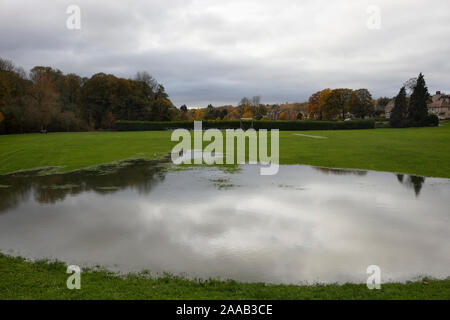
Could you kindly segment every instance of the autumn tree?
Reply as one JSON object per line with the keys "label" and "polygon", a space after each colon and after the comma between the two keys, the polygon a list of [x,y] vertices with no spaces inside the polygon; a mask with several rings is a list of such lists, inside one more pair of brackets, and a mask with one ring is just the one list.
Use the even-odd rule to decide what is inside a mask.
{"label": "autumn tree", "polygon": [[321,115],[319,100],[321,93],[321,91],[315,92],[317,93],[312,94],[308,101],[308,105],[307,110],[310,118],[313,119],[321,119],[322,113]]}
{"label": "autumn tree", "polygon": [[204,120],[205,113],[203,109],[200,108],[196,110],[193,117],[195,121],[199,121]]}
{"label": "autumn tree", "polygon": [[[44,129],[51,130],[63,130],[68,131],[104,128],[112,128],[115,120],[144,120],[163,119],[170,120],[177,119],[178,110],[171,103],[163,85],[158,83],[148,72],[139,72],[134,79],[127,79],[101,73],[94,75],[90,78],[83,78],[75,74],[63,74],[60,70],[49,67],[41,66],[34,67],[30,72],[28,77],[23,69],[14,65],[11,61],[0,58],[0,111],[5,119],[0,126],[0,133],[33,132]],[[187,119],[190,113],[186,112]]]}
{"label": "autumn tree", "polygon": [[92,76],[85,84],[82,89],[82,100],[81,98],[83,117],[89,122],[92,129],[101,128],[102,119],[107,113],[112,111],[112,93],[115,88],[114,84],[117,80],[116,76],[99,73]]}
{"label": "autumn tree", "polygon": [[325,114],[327,107],[328,101],[331,93],[331,89],[328,88],[321,91],[319,97],[319,102],[320,118],[321,120],[325,118]]}
{"label": "autumn tree", "polygon": [[34,114],[29,109],[29,105],[28,92],[31,82],[25,78],[25,74],[22,69],[15,66],[12,61],[0,58],[0,112],[2,113],[3,121],[0,125],[0,132],[10,133],[21,132],[31,129]]}
{"label": "autumn tree", "polygon": [[349,109],[352,114],[358,118],[364,118],[373,114],[374,112],[374,103],[372,97],[370,93],[367,89],[359,89],[354,91],[351,95],[349,102]]}
{"label": "autumn tree", "polygon": [[30,89],[31,103],[36,112],[41,130],[47,130],[47,127],[60,111],[60,107],[58,103],[59,94],[56,89],[56,82],[57,78],[56,76],[59,72],[47,67],[35,67],[30,72],[30,80],[32,81],[32,85]]}
{"label": "autumn tree", "polygon": [[324,101],[323,105],[321,105],[321,111],[323,115],[324,118],[328,120],[333,120],[340,116],[340,115],[342,111],[345,107],[345,101],[342,89],[335,89],[330,91],[328,95]]}
{"label": "autumn tree", "polygon": [[177,115],[177,111],[176,109],[171,102],[171,101],[165,98],[159,98],[157,99],[151,103],[151,120],[154,121],[171,121],[175,119]]}
{"label": "autumn tree", "polygon": [[256,108],[255,116],[254,114],[255,119],[260,120],[265,116],[267,115],[267,107],[261,104]]}
{"label": "autumn tree", "polygon": [[282,112],[279,117],[279,120],[288,120],[288,113],[286,112]]}

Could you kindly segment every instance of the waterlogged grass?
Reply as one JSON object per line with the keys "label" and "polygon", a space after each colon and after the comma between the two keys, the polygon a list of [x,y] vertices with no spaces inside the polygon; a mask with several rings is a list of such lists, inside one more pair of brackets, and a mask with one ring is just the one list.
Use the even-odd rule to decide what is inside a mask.
{"label": "waterlogged grass", "polygon": [[60,172],[69,171],[132,158],[158,158],[168,153],[175,143],[170,143],[170,132],[83,132],[81,133],[65,133],[35,134],[0,136],[0,174],[36,168],[59,167]]}
{"label": "waterlogged grass", "polygon": [[20,258],[14,258],[0,254],[0,299],[255,299],[259,300],[266,299],[450,299],[450,280],[424,280],[402,284],[393,283],[389,284],[382,284],[381,290],[368,290],[365,284],[321,285],[304,286],[286,285],[268,285],[261,283],[250,284],[231,281],[193,281],[171,276],[165,276],[158,278],[152,278],[145,274],[135,275],[119,276],[106,271],[83,271],[81,275],[81,290],[69,290],[66,286],[66,282],[69,275],[65,264],[58,262],[49,263],[45,261],[27,262]]}
{"label": "waterlogged grass", "polygon": [[[450,122],[443,122],[441,127],[425,128],[357,130],[314,131],[314,136],[327,137],[322,139],[310,138],[311,132],[298,132],[280,131],[280,164],[306,164],[326,167],[364,169],[405,173],[427,176],[444,177],[450,178]],[[170,141],[171,131],[153,131],[149,132],[100,132],[36,134],[0,136],[0,175],[16,171],[48,167],[57,167],[59,172],[69,171],[132,158],[158,158],[170,152],[176,143]]]}

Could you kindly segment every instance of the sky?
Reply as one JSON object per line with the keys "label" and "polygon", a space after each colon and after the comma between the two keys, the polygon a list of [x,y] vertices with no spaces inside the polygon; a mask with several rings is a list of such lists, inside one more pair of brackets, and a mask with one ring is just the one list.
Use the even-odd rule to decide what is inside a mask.
{"label": "sky", "polygon": [[[163,85],[176,106],[201,107],[210,103],[214,105],[237,104],[242,97],[261,95],[263,103],[305,102],[311,94],[324,88],[368,88],[375,97],[396,95],[404,82],[422,72],[432,93],[438,90],[450,93],[450,0],[338,0],[226,0],[164,0],[130,1],[0,0],[0,57],[9,59],[28,70],[37,65],[49,66],[88,77],[100,71],[131,79],[138,71],[148,71]],[[67,12],[69,5],[76,5],[80,10],[80,28],[69,28],[77,18],[73,11]]]}

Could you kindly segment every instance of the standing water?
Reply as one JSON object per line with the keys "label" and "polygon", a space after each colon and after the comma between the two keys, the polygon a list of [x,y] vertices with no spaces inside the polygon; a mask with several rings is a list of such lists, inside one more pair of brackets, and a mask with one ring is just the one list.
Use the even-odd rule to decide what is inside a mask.
{"label": "standing water", "polygon": [[328,169],[305,166],[281,166],[277,176],[260,176],[258,166],[245,165],[232,169],[213,167],[199,167],[171,170],[168,166],[146,161],[135,161],[116,167],[103,166],[100,170],[85,170],[72,173],[41,176],[37,174],[18,174],[0,177],[0,250],[5,253],[32,258],[56,259],[81,266],[99,265],[121,272],[149,270],[154,274],[166,272],[191,278],[233,279],[247,282],[290,283],[366,282],[366,270],[369,265],[379,265],[383,281],[407,281],[423,276],[442,278],[450,277],[450,180],[400,175],[390,173]]}

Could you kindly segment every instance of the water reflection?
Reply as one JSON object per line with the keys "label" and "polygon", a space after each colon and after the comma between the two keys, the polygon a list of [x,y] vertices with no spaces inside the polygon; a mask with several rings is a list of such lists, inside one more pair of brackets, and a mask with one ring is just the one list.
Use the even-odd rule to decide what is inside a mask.
{"label": "water reflection", "polygon": [[[116,169],[40,177],[2,177],[0,184],[12,186],[0,189],[0,249],[33,258],[55,258],[77,265],[103,265],[119,271],[136,271],[147,269],[156,272],[168,272],[203,278],[228,278],[245,281],[262,281],[275,283],[324,282],[366,282],[366,267],[375,263],[381,267],[383,280],[405,281],[425,275],[443,278],[450,276],[450,222],[449,205],[450,179],[420,179],[420,198],[404,186],[417,180],[388,173],[372,172],[345,174],[304,166],[281,166],[277,176],[260,176],[257,166],[244,166],[232,171],[211,167],[197,167],[169,172],[164,166],[138,162]],[[218,188],[213,184],[224,184],[228,188]]]}
{"label": "water reflection", "polygon": [[362,170],[346,169],[329,168],[323,167],[314,167],[314,169],[319,171],[325,174],[344,175],[354,175],[363,176],[367,175],[367,171]]}
{"label": "water reflection", "polygon": [[15,174],[0,176],[0,185],[4,186],[0,190],[0,213],[8,209],[15,207],[25,200],[32,194],[37,202],[42,203],[53,204],[59,201],[63,201],[67,196],[74,196],[86,192],[94,192],[100,194],[108,194],[117,192],[124,189],[133,188],[140,194],[144,194],[149,193],[154,186],[159,182],[164,180],[165,173],[167,169],[165,162],[148,160],[131,160],[121,162],[120,164],[104,165],[94,168],[63,174],[40,175],[37,171],[20,172]]}
{"label": "water reflection", "polygon": [[404,179],[404,175],[402,174],[397,174],[397,178],[399,182],[409,188],[413,189],[417,197],[419,196],[423,185],[425,181],[425,177],[418,176],[408,175],[406,180]]}

